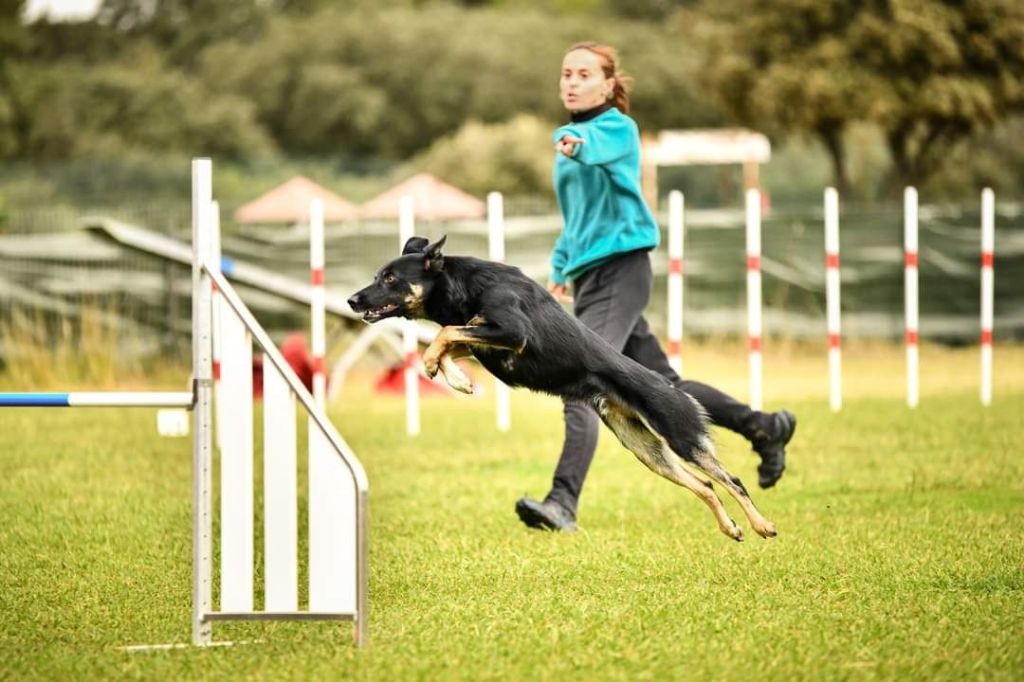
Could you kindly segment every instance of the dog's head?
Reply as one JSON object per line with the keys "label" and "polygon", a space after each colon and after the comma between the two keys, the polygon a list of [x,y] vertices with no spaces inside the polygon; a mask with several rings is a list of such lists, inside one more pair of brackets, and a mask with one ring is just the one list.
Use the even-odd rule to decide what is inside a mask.
{"label": "dog's head", "polygon": [[348,303],[354,312],[363,314],[363,320],[372,323],[390,317],[398,316],[414,318],[423,316],[424,303],[444,267],[444,257],[441,250],[447,238],[445,236],[432,245],[423,237],[412,237],[407,242],[400,257],[388,263],[377,272],[372,283],[349,298]]}

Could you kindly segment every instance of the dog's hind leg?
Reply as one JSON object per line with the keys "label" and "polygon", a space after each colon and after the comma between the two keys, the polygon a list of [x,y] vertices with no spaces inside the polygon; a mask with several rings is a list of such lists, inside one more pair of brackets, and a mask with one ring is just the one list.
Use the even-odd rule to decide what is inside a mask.
{"label": "dog's hind leg", "polygon": [[706,444],[692,450],[690,460],[710,477],[725,487],[740,505],[755,531],[764,538],[775,537],[777,532],[773,523],[763,516],[755,506],[742,482],[727,471],[715,455],[709,438]]}
{"label": "dog's hind leg", "polygon": [[661,437],[652,430],[635,413],[612,401],[601,399],[595,407],[604,422],[616,435],[624,447],[632,451],[639,460],[652,471],[692,492],[706,504],[715,516],[721,532],[737,541],[743,541],[743,532],[729,516],[722,502],[709,482],[702,480],[689,471]]}

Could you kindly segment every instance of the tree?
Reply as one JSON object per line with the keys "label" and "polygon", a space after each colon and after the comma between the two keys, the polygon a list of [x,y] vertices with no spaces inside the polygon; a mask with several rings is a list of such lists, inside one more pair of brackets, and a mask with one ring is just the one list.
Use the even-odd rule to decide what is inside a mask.
{"label": "tree", "polygon": [[836,185],[847,188],[843,134],[852,121],[876,122],[884,132],[894,167],[890,187],[921,183],[940,168],[952,146],[1024,107],[1024,6],[1014,0],[877,0],[858,2],[839,0],[778,0],[751,3],[744,0],[705,0],[699,14],[681,14],[687,33],[707,46],[705,82],[726,111],[737,121],[777,136],[800,131],[817,135],[832,156]]}
{"label": "tree", "polygon": [[890,189],[922,183],[940,169],[954,147],[981,130],[989,129],[1015,111],[1024,111],[1024,5],[1014,0],[947,0],[940,2],[921,0],[900,0],[885,3],[875,12],[865,15],[851,34],[851,56],[861,64],[871,82],[867,89],[872,93],[867,116],[883,128],[894,166]]}
{"label": "tree", "polygon": [[21,20],[24,4],[24,0],[0,0],[0,159],[16,152],[18,145],[18,129],[23,128],[26,123],[26,115],[18,109],[17,103],[11,96],[11,65],[28,51],[31,45],[31,36]]}

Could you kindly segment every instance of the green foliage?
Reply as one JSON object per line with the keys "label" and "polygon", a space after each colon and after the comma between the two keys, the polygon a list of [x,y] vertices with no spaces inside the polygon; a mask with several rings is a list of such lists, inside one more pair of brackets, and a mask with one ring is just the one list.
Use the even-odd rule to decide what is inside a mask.
{"label": "green foliage", "polygon": [[6,118],[8,124],[0,138],[8,148],[13,147],[17,156],[39,159],[113,155],[135,148],[155,152],[179,151],[195,155],[210,154],[229,157],[265,152],[273,146],[253,120],[253,106],[244,99],[223,94],[213,95],[200,83],[181,72],[164,68],[158,54],[143,49],[118,61],[89,68],[73,62],[59,62],[52,67],[28,63],[10,64],[7,71],[11,88],[6,117],[0,107],[0,121]]}
{"label": "green foliage", "polygon": [[977,133],[960,143],[951,151],[948,159],[926,185],[927,191],[933,195],[977,201],[977,187],[991,187],[998,196],[1015,196],[1024,185],[1024,147],[1019,143],[1024,137],[1024,116],[1018,115],[997,124],[993,130]]}
{"label": "green foliage", "polygon": [[504,123],[484,124],[477,121],[469,121],[453,135],[443,138],[410,162],[411,167],[430,172],[475,195],[481,196],[497,188],[509,195],[550,194],[552,151],[550,134],[554,126],[548,122],[529,115],[519,115]]}
{"label": "green foliage", "polygon": [[[265,3],[107,0],[98,21],[78,33],[44,23],[32,29],[37,42],[30,59],[17,62],[9,101],[0,101],[0,154],[24,157],[73,156],[116,144],[76,137],[116,138],[123,146],[139,145],[155,151],[189,149],[237,155],[276,147],[287,154],[406,159],[471,120],[494,123],[523,112],[554,120],[565,116],[557,97],[557,69],[566,45],[594,35],[620,46],[627,67],[637,76],[636,109],[641,125],[649,128],[705,123],[717,115],[692,92],[696,60],[680,59],[669,35],[646,24],[580,15],[568,26],[535,9],[465,9],[440,3],[421,10],[406,3],[362,3],[316,10],[316,3],[287,12],[272,12]],[[99,116],[82,110],[97,108],[127,115],[153,115],[151,132],[143,119],[125,121],[126,125],[90,125]],[[166,110],[158,113],[149,104],[155,99],[169,99]],[[206,131],[213,123],[225,129],[211,140]],[[188,111],[198,99],[209,112]],[[113,38],[120,39],[120,53],[110,54]],[[95,103],[97,89],[106,101]]]}
{"label": "green foliage", "polygon": [[[636,78],[632,112],[645,133],[671,128],[716,127],[735,121],[771,134],[778,146],[789,136],[815,136],[829,156],[838,184],[867,199],[879,194],[857,171],[863,157],[884,158],[894,166],[886,181],[890,187],[940,174],[934,187],[962,195],[987,178],[1017,178],[1020,159],[997,148],[977,158],[964,150],[967,144],[986,146],[999,122],[1024,109],[1024,6],[1012,0],[893,0],[883,3],[795,0],[751,4],[745,0],[564,0],[555,4],[529,0],[354,0],[344,3],[309,0],[105,0],[97,22],[71,25],[10,21],[21,12],[21,1],[0,0],[0,158],[7,162],[64,159],[110,159],[144,153],[162,157],[207,154],[251,164],[268,154],[365,168],[401,164],[470,124],[499,125],[521,114],[558,122],[566,115],[557,98],[557,68],[567,45],[586,38],[618,46],[625,70]],[[866,124],[880,131],[885,153],[859,154],[850,126]],[[821,168],[810,156],[805,169]]]}
{"label": "green foliage", "polygon": [[737,120],[779,136],[798,131],[818,135],[832,154],[838,185],[848,187],[843,132],[853,121],[871,121],[883,129],[895,170],[890,185],[919,184],[940,169],[952,146],[1024,107],[1024,6],[1011,0],[895,0],[885,3],[850,3],[839,0],[783,0],[758,5],[755,12],[745,0],[707,0],[698,11],[682,15],[683,30],[702,40],[706,47],[706,82],[723,106]]}

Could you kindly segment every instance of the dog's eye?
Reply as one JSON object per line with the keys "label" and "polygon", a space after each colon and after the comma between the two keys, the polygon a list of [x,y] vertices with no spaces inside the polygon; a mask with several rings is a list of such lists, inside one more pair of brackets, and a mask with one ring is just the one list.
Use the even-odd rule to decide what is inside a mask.
{"label": "dog's eye", "polygon": [[385,284],[393,284],[396,282],[396,278],[392,273],[388,273],[383,276],[383,280]]}

